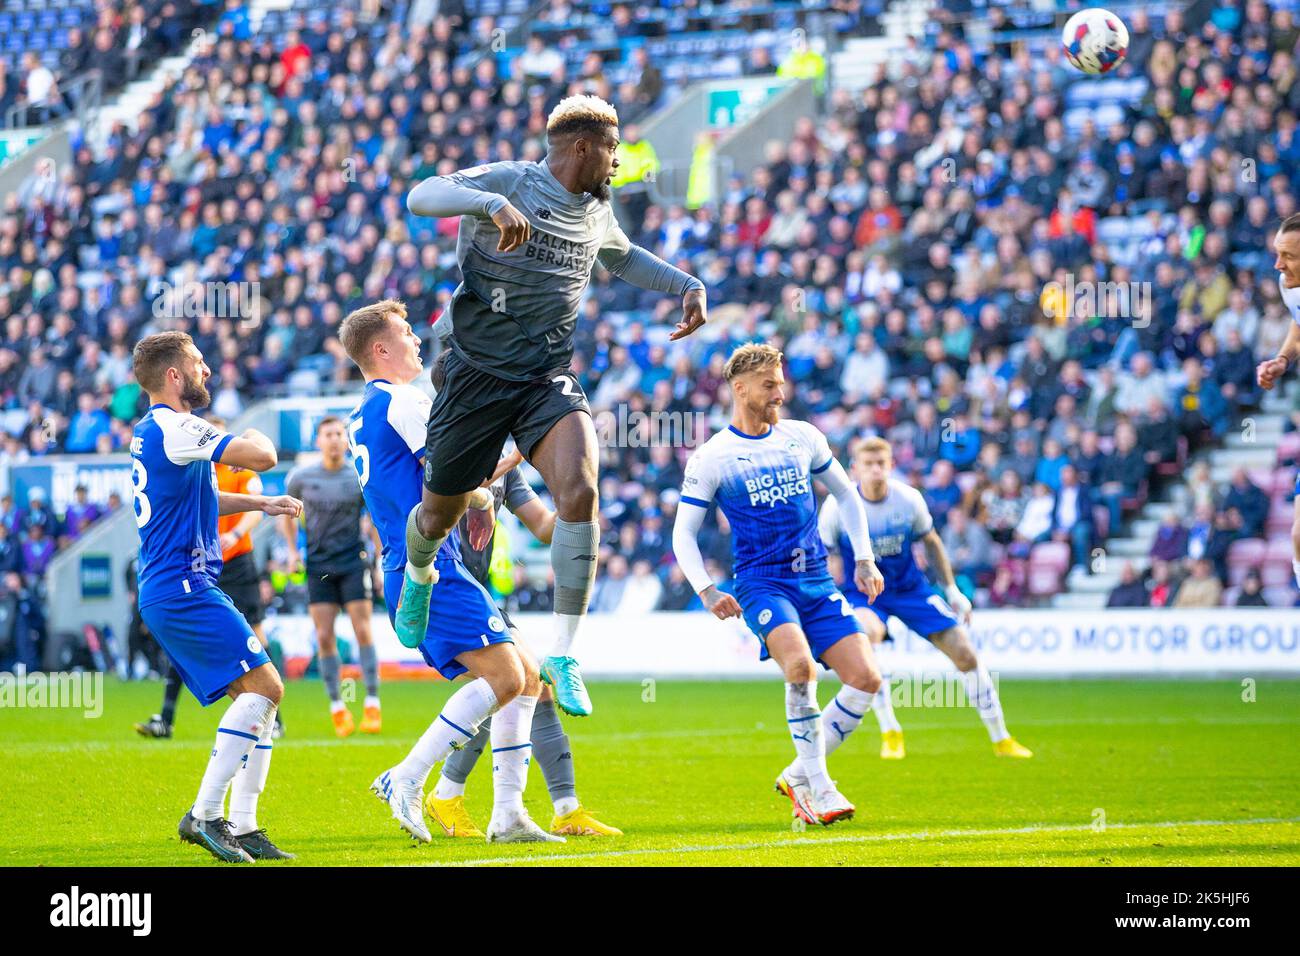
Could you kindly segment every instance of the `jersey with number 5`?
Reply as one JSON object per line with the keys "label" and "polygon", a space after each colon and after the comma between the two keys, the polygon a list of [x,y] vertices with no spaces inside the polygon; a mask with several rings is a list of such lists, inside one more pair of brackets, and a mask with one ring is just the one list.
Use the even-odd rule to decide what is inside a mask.
{"label": "jersey with number 5", "polygon": [[193,414],[178,412],[166,405],[154,404],[135,427],[131,446],[134,507],[140,539],[138,578],[139,606],[144,607],[179,593],[192,593],[216,586],[223,562],[218,529],[219,495],[213,463],[217,462],[233,437]]}
{"label": "jersey with number 5", "polygon": [[[431,406],[431,400],[415,386],[377,379],[367,382],[361,403],[349,415],[348,438],[366,504],[383,546],[382,564],[384,572],[402,570],[407,562],[406,525],[409,512],[420,502],[423,491],[422,477],[427,424]],[[454,529],[439,551],[439,559],[458,556],[460,551],[459,533]]]}

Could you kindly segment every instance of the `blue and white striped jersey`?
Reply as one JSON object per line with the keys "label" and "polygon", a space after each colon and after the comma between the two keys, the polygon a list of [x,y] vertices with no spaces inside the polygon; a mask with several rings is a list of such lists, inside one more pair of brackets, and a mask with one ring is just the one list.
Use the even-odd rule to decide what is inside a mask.
{"label": "blue and white striped jersey", "polygon": [[216,586],[223,562],[218,530],[219,494],[213,466],[233,437],[191,413],[178,412],[164,404],[154,404],[135,427],[131,446],[134,507],[141,542],[138,572],[139,605],[143,607],[181,592],[191,593]]}
{"label": "blue and white striped jersey", "polygon": [[[408,513],[421,501],[423,485],[423,461],[431,399],[417,388],[408,384],[397,385],[378,378],[367,383],[361,403],[349,416],[348,440],[366,504],[383,546],[383,571],[404,570],[407,561],[406,528]],[[460,552],[459,532],[454,529],[439,551],[438,560],[457,557]]]}
{"label": "blue and white striped jersey", "polygon": [[826,439],[817,428],[805,422],[782,420],[760,436],[746,435],[732,426],[712,437],[692,455],[686,466],[681,499],[682,505],[706,508],[715,499],[731,527],[735,577],[800,578],[826,571],[826,552],[818,533],[816,500],[811,479],[829,468],[833,459]]}

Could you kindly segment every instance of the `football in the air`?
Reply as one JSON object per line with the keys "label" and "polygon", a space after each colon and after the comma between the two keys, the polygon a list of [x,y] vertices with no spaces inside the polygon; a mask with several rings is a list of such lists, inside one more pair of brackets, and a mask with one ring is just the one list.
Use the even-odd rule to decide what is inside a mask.
{"label": "football in the air", "polygon": [[1065,54],[1070,63],[1084,73],[1093,74],[1105,74],[1119,66],[1127,55],[1129,36],[1125,23],[1115,14],[1101,8],[1093,8],[1080,11],[1071,16],[1063,29],[1062,42]]}

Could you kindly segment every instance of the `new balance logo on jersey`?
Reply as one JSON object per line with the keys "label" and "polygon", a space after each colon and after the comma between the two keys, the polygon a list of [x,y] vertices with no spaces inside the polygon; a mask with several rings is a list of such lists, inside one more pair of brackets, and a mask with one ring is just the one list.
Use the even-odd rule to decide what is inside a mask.
{"label": "new balance logo on jersey", "polygon": [[573,556],[573,560],[582,560],[593,561],[597,558],[595,554],[582,554]]}
{"label": "new balance logo on jersey", "polygon": [[545,220],[549,220],[551,217],[551,212],[547,209],[542,209],[537,212],[537,216],[541,219]]}

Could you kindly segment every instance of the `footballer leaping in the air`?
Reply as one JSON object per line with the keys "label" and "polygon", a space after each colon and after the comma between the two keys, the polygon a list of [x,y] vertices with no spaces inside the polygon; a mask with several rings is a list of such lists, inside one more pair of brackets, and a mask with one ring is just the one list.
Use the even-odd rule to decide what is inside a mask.
{"label": "footballer leaping in the air", "polygon": [[[1279,273],[1279,284],[1282,298],[1293,320],[1277,357],[1260,363],[1257,369],[1257,381],[1262,388],[1270,390],[1286,371],[1300,359],[1300,213],[1295,213],[1282,222],[1274,239],[1276,256],[1275,267]],[[1292,529],[1293,549],[1293,567],[1297,582],[1300,585],[1300,493],[1295,497],[1295,516]],[[1300,475],[1297,475],[1296,490],[1300,492]]]}
{"label": "footballer leaping in the air", "polygon": [[[872,600],[882,592],[883,580],[874,563],[865,512],[851,480],[832,455],[825,436],[810,423],[778,419],[785,384],[780,351],[768,345],[748,344],[737,349],[728,360],[724,373],[733,391],[732,424],[695,451],[687,465],[672,541],[676,560],[707,608],[720,620],[741,615],[760,641],[760,659],[775,659],[786,680],[786,715],[797,758],[777,778],[776,789],[791,799],[794,815],[811,824],[827,825],[853,816],[855,809],[828,776],[826,757],[859,725],[882,680],[866,633],[828,572],[826,552],[819,535],[813,478],[820,480],[840,504],[843,524],[855,547],[854,582]],[[734,561],[735,597],[719,591],[705,567],[697,541],[698,531],[713,500],[730,522]],[[843,685],[824,711],[818,705],[815,660],[835,671]]]}
{"label": "footballer leaping in the air", "polygon": [[669,338],[680,339],[705,324],[706,313],[704,284],[632,243],[617,225],[610,203],[610,178],[618,167],[619,121],[613,106],[591,95],[562,99],[547,119],[548,154],[539,162],[497,162],[422,181],[407,196],[408,209],[421,217],[460,217],[457,254],[463,277],[449,304],[452,353],[446,363],[446,385],[435,398],[427,429],[422,499],[411,509],[406,530],[407,567],[395,626],[402,643],[413,647],[424,638],[435,571],[434,557],[466,511],[469,498],[494,471],[508,436],[540,473],[556,505],[557,518],[550,549],[554,579],[554,646],[541,665],[541,678],[552,685],[560,708],[571,715],[589,716],[592,706],[571,650],[586,612],[598,563],[597,442],[586,398],[570,366],[579,307],[596,260],[613,274],[641,288],[682,296],[682,318]]}
{"label": "footballer leaping in the air", "polygon": [[[522,800],[531,753],[530,731],[541,688],[536,664],[519,650],[488,592],[469,573],[462,561],[458,534],[451,534],[437,555],[437,614],[426,620],[416,645],[426,662],[450,681],[467,672],[474,678],[455,691],[403,761],[380,774],[370,786],[405,831],[424,843],[433,839],[423,817],[424,785],[433,767],[474,739],[481,724],[491,715],[494,806],[486,839],[503,842],[563,842],[563,838],[545,833],[528,815]],[[384,594],[392,619],[406,564],[406,517],[419,499],[425,464],[424,434],[430,399],[409,383],[422,371],[418,340],[399,301],[385,300],[352,312],[340,326],[339,341],[367,380],[362,401],[349,417],[348,436],[364,498],[383,545]],[[471,507],[484,512],[493,505],[493,494],[481,488],[466,496]]]}

